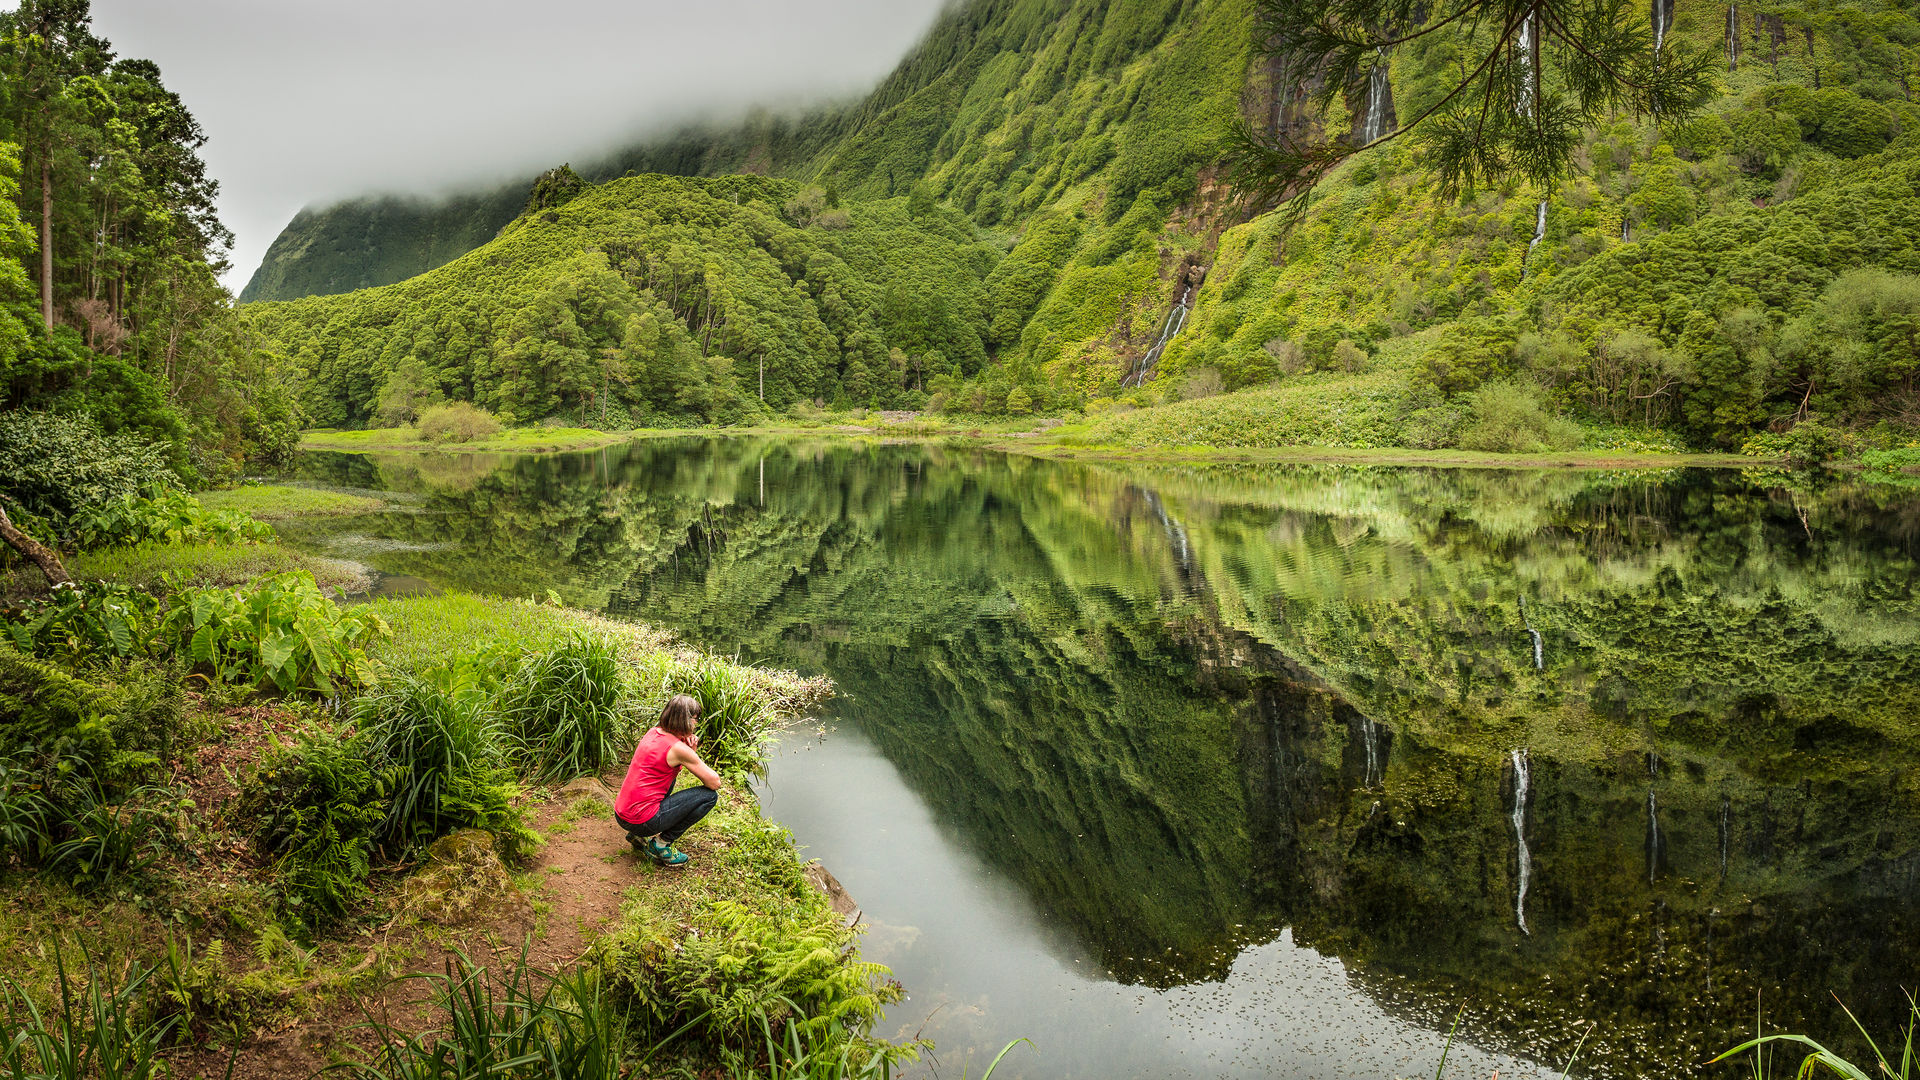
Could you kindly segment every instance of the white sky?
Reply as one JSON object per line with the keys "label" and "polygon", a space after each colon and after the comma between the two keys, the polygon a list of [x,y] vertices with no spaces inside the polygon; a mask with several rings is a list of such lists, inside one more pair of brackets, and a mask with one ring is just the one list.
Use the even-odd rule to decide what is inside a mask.
{"label": "white sky", "polygon": [[777,107],[863,92],[888,73],[931,23],[941,0],[549,0],[515,3],[504,0],[93,0],[94,28],[123,56],[153,59],[211,137],[202,154],[221,184],[221,217],[237,236],[227,283],[237,293],[284,224],[304,206],[376,191],[432,194],[533,172],[566,161],[585,163],[645,132],[700,113],[763,104]]}

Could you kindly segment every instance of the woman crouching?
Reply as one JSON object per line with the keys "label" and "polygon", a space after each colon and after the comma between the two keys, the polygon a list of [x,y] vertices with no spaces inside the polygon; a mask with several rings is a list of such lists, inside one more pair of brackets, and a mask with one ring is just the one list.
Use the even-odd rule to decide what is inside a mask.
{"label": "woman crouching", "polygon": [[[671,845],[715,806],[722,780],[696,753],[700,740],[695,733],[703,708],[693,696],[675,695],[666,703],[659,722],[640,739],[615,804],[616,818],[627,831],[629,844],[665,867],[679,868],[690,859]],[[686,767],[704,786],[671,793],[681,767]]]}

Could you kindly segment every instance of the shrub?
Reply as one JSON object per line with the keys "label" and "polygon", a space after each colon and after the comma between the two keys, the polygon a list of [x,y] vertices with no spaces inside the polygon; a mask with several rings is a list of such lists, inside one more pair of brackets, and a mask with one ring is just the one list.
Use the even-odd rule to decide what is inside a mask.
{"label": "shrub", "polygon": [[205,543],[239,544],[270,541],[276,536],[271,526],[236,511],[208,509],[191,495],[172,491],[152,498],[128,493],[88,505],[71,516],[69,527],[72,539],[81,548],[133,545],[150,542],[168,544]]}
{"label": "shrub", "polygon": [[190,662],[208,668],[221,681],[261,686],[270,684],[285,693],[303,690],[327,692],[362,682],[367,646],[391,635],[383,619],[369,610],[339,607],[322,594],[310,573],[295,571],[271,576],[239,589],[187,589],[172,597],[158,632],[167,647]]}
{"label": "shrub", "polygon": [[521,791],[504,766],[505,742],[493,705],[499,676],[484,659],[473,659],[389,678],[375,692],[355,701],[353,718],[371,742],[370,761],[381,770],[390,769],[392,793],[377,838],[409,846],[423,843],[454,828],[475,827],[494,834],[504,857],[513,858],[538,838],[525,826],[524,815],[513,803]]}
{"label": "shrub", "polygon": [[373,836],[386,816],[387,799],[393,794],[369,765],[365,740],[349,740],[323,728],[302,733],[291,745],[275,743],[242,785],[238,806],[244,819],[253,822],[252,839],[259,852],[275,859],[291,904],[313,923],[347,914],[362,897],[370,868]]}
{"label": "shrub", "polygon": [[1460,435],[1462,449],[1502,453],[1537,453],[1573,449],[1580,444],[1581,430],[1572,421],[1552,415],[1547,409],[1538,388],[1519,381],[1502,381],[1483,385],[1470,396],[1468,413],[1471,420]]}
{"label": "shrub", "polygon": [[1218,395],[1225,390],[1224,382],[1218,369],[1210,367],[1200,367],[1189,371],[1181,384],[1180,400],[1197,400]]}
{"label": "shrub", "polygon": [[455,402],[428,409],[421,415],[417,430],[420,439],[436,442],[467,442],[497,434],[502,428],[498,419],[485,410],[466,402]]}
{"label": "shrub", "polygon": [[52,665],[0,645],[0,753],[35,770],[42,777],[77,771],[114,783],[132,781],[158,763],[152,755],[119,746],[114,737],[115,701],[107,691]]}
{"label": "shrub", "polygon": [[630,1023],[654,1040],[688,1027],[694,1041],[738,1047],[754,1034],[762,1016],[799,1029],[805,1037],[830,1039],[843,1045],[866,1032],[885,1005],[899,998],[900,988],[886,978],[886,968],[876,964],[847,962],[843,957],[850,935],[830,911],[774,913],[729,900],[712,902],[697,918],[695,932],[679,937],[676,947],[616,938],[611,945],[615,973],[630,1009]]}
{"label": "shrub", "polygon": [[12,614],[1,626],[21,652],[77,658],[151,656],[162,659],[176,657],[226,683],[273,686],[284,692],[311,690],[327,692],[362,682],[366,646],[391,634],[383,620],[369,609],[343,609],[322,595],[309,572],[295,571],[269,576],[237,589],[190,588],[163,600],[145,592],[107,583],[63,586]]}
{"label": "shrub", "polygon": [[1741,447],[1741,454],[1752,457],[1783,457],[1795,468],[1816,465],[1845,456],[1856,449],[1858,440],[1854,434],[1832,428],[1816,417],[1800,422],[1785,432],[1760,432],[1749,438]]}
{"label": "shrub", "polygon": [[759,773],[764,767],[767,744],[776,728],[777,712],[765,693],[748,679],[740,667],[721,658],[703,657],[670,670],[667,679],[667,693],[686,693],[702,703],[701,756],[718,771],[733,778]]}
{"label": "shrub", "polygon": [[167,464],[167,448],[126,435],[105,436],[84,416],[14,412],[0,415],[0,495],[27,513],[60,525],[81,509],[125,496],[155,495],[175,487],[178,480]]}
{"label": "shrub", "polygon": [[172,836],[167,816],[151,805],[165,794],[160,788],[141,787],[112,802],[93,781],[75,776],[61,786],[54,804],[64,817],[54,834],[60,838],[50,848],[45,864],[49,870],[70,880],[77,888],[99,889],[127,876],[140,873],[159,860]]}
{"label": "shrub", "polygon": [[526,773],[552,781],[597,774],[617,756],[623,691],[617,646],[603,635],[578,633],[549,648],[526,655],[503,695],[502,710],[509,724],[520,768]]}

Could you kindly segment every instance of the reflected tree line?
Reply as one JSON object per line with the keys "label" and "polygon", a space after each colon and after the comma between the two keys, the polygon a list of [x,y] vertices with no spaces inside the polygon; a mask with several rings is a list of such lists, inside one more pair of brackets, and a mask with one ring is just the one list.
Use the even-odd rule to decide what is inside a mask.
{"label": "reflected tree line", "polygon": [[379,568],[481,591],[541,595],[673,627],[699,643],[831,674],[842,690],[835,710],[863,727],[954,833],[1024,887],[1119,980],[1155,986],[1221,977],[1240,948],[1292,926],[1296,940],[1342,957],[1383,1001],[1436,1023],[1465,1003],[1471,1029],[1548,1061],[1569,1052],[1584,1019],[1597,1022],[1582,1059],[1613,1074],[1696,1066],[1751,1027],[1757,997],[1769,1024],[1806,1027],[1843,1044],[1850,1028],[1832,992],[1882,1031],[1906,1011],[1899,981],[1920,960],[1914,901],[1920,834],[1913,779],[1920,714],[1920,498],[1753,473],[1590,474],[1258,467],[1120,469],[933,448],[700,440],[655,442],[560,458],[445,461],[311,456],[305,469],[329,482],[415,492],[410,510],[334,526],[398,542]]}

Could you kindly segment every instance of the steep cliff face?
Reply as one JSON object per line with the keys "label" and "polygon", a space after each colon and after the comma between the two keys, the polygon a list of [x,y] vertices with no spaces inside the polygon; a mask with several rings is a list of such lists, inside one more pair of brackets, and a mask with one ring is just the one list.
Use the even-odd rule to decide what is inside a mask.
{"label": "steep cliff face", "polygon": [[[1189,185],[1240,94],[1250,46],[1247,0],[1147,0],[1119,5],[1090,0],[974,0],[951,8],[893,74],[863,100],[785,114],[760,111],[732,124],[693,124],[628,147],[579,169],[596,183],[638,173],[697,176],[751,173],[820,182],[851,199],[888,198],[924,185],[988,226],[1020,221],[1088,181],[1102,182],[1123,211],[1139,192],[1182,178]],[[370,198],[305,210],[290,223],[242,294],[243,302],[285,300],[396,282],[443,264],[491,239],[520,210],[531,176],[449,199]]]}

